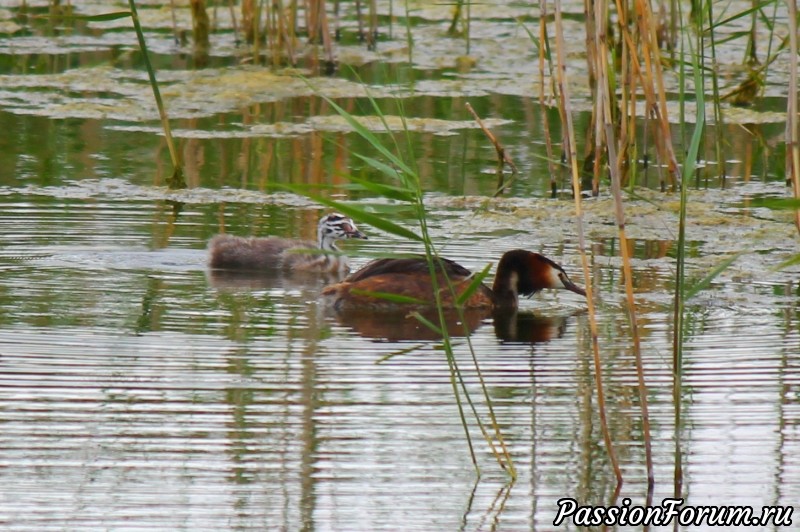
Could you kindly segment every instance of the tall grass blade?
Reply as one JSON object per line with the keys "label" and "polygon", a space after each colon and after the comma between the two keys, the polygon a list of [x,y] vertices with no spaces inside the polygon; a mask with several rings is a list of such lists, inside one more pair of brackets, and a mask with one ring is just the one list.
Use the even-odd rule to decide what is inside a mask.
{"label": "tall grass blade", "polygon": [[[416,191],[410,186],[410,182],[409,178],[396,168],[381,162],[373,158],[365,156],[356,153],[355,156],[388,177],[392,178],[399,179],[403,185],[402,189],[407,191],[413,195]],[[413,196],[410,201],[414,201]],[[396,188],[401,189],[401,186]]]}
{"label": "tall grass blade", "polygon": [[418,234],[406,228],[377,215],[373,214],[358,206],[351,205],[327,198],[302,191],[301,187],[297,187],[290,185],[282,185],[282,187],[297,193],[302,194],[316,202],[330,207],[355,220],[366,224],[391,234],[419,242],[423,241],[423,238]]}
{"label": "tall grass blade", "polygon": [[[486,384],[482,377],[471,342],[468,343],[487,405],[494,432],[491,436],[486,430],[472,401],[456,361],[447,327],[440,288],[440,277],[437,273],[438,254],[429,234],[423,194],[419,177],[412,167],[384,145],[377,136],[352,115],[327,97],[320,95],[339,115],[343,117],[358,135],[387,160],[389,165],[367,156],[358,156],[365,162],[383,174],[398,180],[401,185],[384,191],[396,197],[410,193],[420,230],[419,234],[386,221],[359,208],[322,197],[311,197],[318,202],[335,208],[355,219],[404,237],[423,243],[439,322],[438,330],[441,331],[442,343],[450,370],[451,384],[474,467],[480,472],[464,410],[459,386],[471,408],[480,429],[498,463],[512,478],[516,478],[516,472],[498,422],[494,414]],[[367,94],[369,100],[387,132],[391,131],[380,108],[374,98]],[[402,103],[398,103],[407,141],[411,146],[411,139],[402,108]],[[454,291],[450,280],[445,277],[449,290]],[[402,153],[396,143],[397,154]],[[358,186],[368,186],[361,182]]]}
{"label": "tall grass blade", "polygon": [[469,299],[482,284],[483,280],[487,277],[492,266],[491,262],[485,266],[483,270],[474,275],[468,287],[460,294],[456,300],[457,306],[463,306],[465,302]]}
{"label": "tall grass blade", "polygon": [[426,305],[426,301],[421,300],[413,297],[400,294],[386,292],[362,290],[360,289],[352,289],[351,292],[355,295],[361,295],[380,299],[399,304],[403,304]]}
{"label": "tall grass blade", "polygon": [[774,268],[776,271],[800,264],[800,254],[799,254],[781,263]]}
{"label": "tall grass blade", "polygon": [[388,185],[371,181],[357,177],[351,174],[338,174],[347,178],[351,184],[343,186],[343,188],[354,190],[363,190],[384,198],[391,199],[406,203],[414,203],[415,199],[414,192],[402,187],[392,185]]}
{"label": "tall grass blade", "polygon": [[540,47],[541,45],[539,40],[527,26],[522,20],[523,19],[519,18],[517,20],[518,25],[525,31],[534,47],[537,54],[539,53]]}
{"label": "tall grass blade", "polygon": [[710,285],[712,281],[727,269],[741,256],[746,252],[739,252],[724,260],[709,273],[699,281],[690,287],[686,288],[684,294],[684,301],[687,301],[696,295],[701,291],[706,289]]}
{"label": "tall grass blade", "polygon": [[675,447],[674,456],[674,496],[679,497],[682,491],[683,479],[681,444],[682,422],[682,402],[684,323],[684,310],[686,290],[685,283],[686,231],[686,212],[688,200],[688,177],[694,175],[697,166],[696,163],[705,125],[705,103],[703,70],[699,66],[700,59],[690,47],[689,52],[693,62],[693,78],[697,108],[696,122],[684,164],[684,182],[680,189],[679,230],[678,232],[673,319],[673,394]]}
{"label": "tall grass blade", "polygon": [[373,214],[362,208],[322,197],[316,196],[308,196],[312,199],[317,202],[331,207],[352,218],[388,233],[415,241],[421,242],[424,240],[422,236],[406,228],[379,216]]}
{"label": "tall grass blade", "polygon": [[[800,125],[798,115],[798,45],[797,5],[795,0],[788,0],[787,4],[789,15],[788,19],[789,31],[789,83],[787,94],[787,119],[785,135],[786,151],[786,166],[792,186],[795,199],[800,199]],[[794,215],[796,228],[800,232],[800,209]]]}
{"label": "tall grass blade", "polygon": [[418,312],[415,311],[410,314],[411,317],[413,317],[438,335],[443,336],[444,334],[442,328],[436,325],[432,322],[423,316]]}
{"label": "tall grass blade", "polygon": [[[723,154],[723,142],[724,122],[725,116],[723,113],[719,87],[718,70],[714,67],[710,73],[712,84],[712,100],[714,113],[716,164],[718,169],[717,173],[723,188],[725,186],[727,173],[725,157]],[[716,50],[717,46],[716,41],[716,32],[710,31],[708,35],[711,65],[718,65]],[[713,3],[707,0],[706,5],[707,5],[709,24],[713,22]],[[698,113],[702,112],[698,107]],[[706,50],[703,46],[702,50]]]}
{"label": "tall grass blade", "polygon": [[776,0],[767,0],[756,5],[750,8],[737,13],[729,17],[711,24],[706,28],[705,32],[709,33],[716,29],[730,25],[731,23],[748,16],[755,12],[759,12],[770,5],[777,3]]}
{"label": "tall grass blade", "polygon": [[83,15],[73,14],[61,17],[65,20],[80,20],[88,22],[104,22],[116,20],[132,16],[130,11],[118,11],[116,12],[112,12],[93,15]]}
{"label": "tall grass blade", "polygon": [[[321,95],[320,97],[324,99],[351,126],[355,132],[365,140],[375,149],[388,160],[408,176],[412,176],[416,174],[400,157],[394,154],[383,145],[374,133],[365,126],[353,115],[349,113],[327,96]],[[398,176],[402,178],[402,174]]]}
{"label": "tall grass blade", "polygon": [[775,210],[795,210],[800,209],[800,198],[758,198],[753,200],[749,203],[749,207],[757,208],[758,207],[763,207]]}
{"label": "tall grass blade", "polygon": [[163,130],[173,165],[173,172],[169,182],[169,188],[184,188],[186,187],[181,160],[172,138],[168,116],[162,100],[156,79],[155,72],[150,60],[144,36],[139,19],[134,0],[129,0],[130,9],[130,13],[142,54],[146,69],[148,73],[149,79],[161,120]]}

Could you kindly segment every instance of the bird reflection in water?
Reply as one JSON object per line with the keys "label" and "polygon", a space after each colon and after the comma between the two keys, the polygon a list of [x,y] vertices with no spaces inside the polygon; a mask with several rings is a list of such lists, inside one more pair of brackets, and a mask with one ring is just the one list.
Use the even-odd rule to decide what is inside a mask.
{"label": "bird reflection in water", "polygon": [[279,288],[308,290],[312,289],[318,291],[327,284],[341,280],[345,276],[337,272],[331,273],[303,272],[259,271],[216,270],[210,268],[206,273],[206,277],[210,285],[217,290],[231,292],[238,292]]}
{"label": "bird reflection in water", "polygon": [[[493,322],[496,337],[503,342],[544,343],[563,336],[566,332],[569,318],[575,314],[557,315],[542,315],[530,312],[520,312],[512,310],[491,312],[484,309],[466,309],[461,316],[453,309],[445,309],[444,314],[448,335],[452,337],[463,337],[474,332],[487,323]],[[408,312],[370,312],[363,309],[343,312],[329,312],[341,325],[352,330],[361,336],[379,341],[432,341],[441,340],[442,335]],[[439,326],[439,318],[435,309],[424,309],[419,312],[423,319]]]}

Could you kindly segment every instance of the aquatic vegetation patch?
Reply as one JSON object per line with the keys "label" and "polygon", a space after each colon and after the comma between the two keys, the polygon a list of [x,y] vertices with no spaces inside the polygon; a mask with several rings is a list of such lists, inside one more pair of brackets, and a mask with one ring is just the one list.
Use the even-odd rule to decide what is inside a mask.
{"label": "aquatic vegetation patch", "polygon": [[[444,136],[453,135],[460,129],[480,127],[473,121],[446,120],[427,118],[411,118],[389,115],[382,116],[360,116],[359,120],[363,126],[372,131],[398,131],[426,132]],[[353,130],[344,118],[336,115],[310,117],[309,122],[315,129],[323,131],[333,131],[348,132]],[[483,122],[489,127],[494,127],[512,122],[510,120],[488,119]]]}
{"label": "aquatic vegetation patch", "polygon": [[[742,193],[736,189],[692,191],[687,212],[687,238],[698,245],[697,252],[691,259],[693,266],[699,269],[710,267],[728,254],[742,252],[754,255],[749,263],[753,266],[750,276],[789,279],[800,271],[800,266],[791,272],[767,273],[769,269],[797,253],[797,238],[790,211],[754,210],[742,206]],[[499,198],[434,196],[425,201],[433,208],[446,208],[464,211],[464,225],[472,218],[486,232],[506,233],[510,231],[530,234],[538,242],[560,242],[574,239],[574,210],[569,202],[532,198]],[[627,198],[626,203],[626,229],[629,237],[639,240],[673,240],[677,238],[678,202],[662,202],[661,193],[645,189],[636,189],[638,198]],[[586,231],[592,241],[606,241],[617,236],[614,221],[612,198],[602,197],[584,202]]]}
{"label": "aquatic vegetation patch", "polygon": [[[690,206],[687,212],[687,237],[698,247],[690,259],[691,267],[700,270],[711,267],[728,254],[745,252],[747,258],[738,262],[730,274],[763,279],[793,279],[800,270],[800,265],[778,272],[769,272],[772,267],[796,253],[796,230],[791,221],[792,212],[762,208],[751,209],[742,204],[744,194],[739,190],[692,191]],[[510,245],[519,245],[521,241],[533,243],[569,242],[574,239],[574,212],[569,202],[536,198],[489,198],[481,196],[454,197],[427,193],[425,199],[433,221],[431,227],[433,239],[457,241],[462,238],[473,243],[475,233]],[[186,204],[239,203],[273,204],[301,208],[317,206],[305,196],[287,192],[269,192],[227,188],[219,190],[204,188],[173,190],[163,187],[138,186],[121,179],[104,178],[78,181],[62,186],[0,187],[0,195],[7,196],[15,194],[78,199],[101,198],[117,200],[169,200]],[[674,241],[677,213],[675,204],[657,204],[653,202],[661,193],[637,188],[638,199],[630,198],[626,201],[627,230],[631,239]],[[611,198],[603,197],[584,202],[586,231],[594,242],[607,241],[616,237]],[[368,198],[357,203],[372,211],[397,208],[379,198]],[[670,269],[672,260],[655,259],[646,262]],[[453,231],[456,219],[458,229]]]}

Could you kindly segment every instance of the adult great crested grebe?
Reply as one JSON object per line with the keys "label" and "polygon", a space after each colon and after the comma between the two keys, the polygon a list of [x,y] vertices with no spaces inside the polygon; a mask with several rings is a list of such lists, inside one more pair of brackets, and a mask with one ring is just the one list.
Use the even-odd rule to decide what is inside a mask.
{"label": "adult great crested grebe", "polygon": [[[321,294],[338,310],[381,309],[391,310],[435,305],[433,285],[426,257],[420,257],[379,259],[371,262],[339,283],[327,286]],[[463,304],[464,308],[517,309],[519,295],[530,296],[543,289],[565,289],[585,297],[585,291],[571,281],[562,267],[542,255],[521,249],[505,252],[498,265],[494,283],[491,289],[481,283]],[[456,307],[456,300],[471,284],[471,271],[452,261],[440,258],[436,267],[437,284],[442,304],[445,308]],[[380,297],[382,293],[402,296],[410,302],[401,302],[396,298]],[[455,299],[447,283],[448,278],[456,295]]]}

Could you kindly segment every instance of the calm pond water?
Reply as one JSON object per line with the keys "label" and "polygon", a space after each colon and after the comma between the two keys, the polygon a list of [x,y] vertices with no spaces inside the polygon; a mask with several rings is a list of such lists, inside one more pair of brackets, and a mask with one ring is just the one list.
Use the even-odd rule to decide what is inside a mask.
{"label": "calm pond water", "polygon": [[[211,58],[218,70],[194,71],[175,58],[166,33],[151,33],[178,109],[175,125],[187,163],[188,190],[171,192],[162,186],[170,167],[128,30],[90,26],[60,39],[62,50],[31,51],[57,38],[34,28],[0,38],[0,127],[0,522],[6,530],[551,530],[561,497],[599,506],[609,501],[616,485],[600,431],[587,305],[571,292],[538,294],[509,322],[473,321],[470,342],[519,477],[514,483],[498,466],[471,415],[468,419],[480,476],[471,461],[440,342],[410,319],[340,316],[323,306],[318,293],[329,280],[308,276],[230,276],[206,268],[205,242],[216,232],[312,237],[322,209],[308,199],[269,187],[273,183],[344,184],[343,171],[377,179],[352,153],[370,153],[366,143],[324,121],[332,112],[316,96],[247,97],[197,83],[202,76],[233,81],[272,74],[254,67],[225,67],[226,58]],[[777,159],[762,141],[782,134],[782,124],[768,123],[730,127],[731,151],[725,190],[711,173],[691,189],[689,277],[695,282],[733,252],[748,252],[688,304],[681,425],[676,427],[672,380],[675,197],[643,188],[630,200],[629,231],[650,413],[655,474],[654,502],[674,495],[676,435],[683,468],[681,495],[692,505],[794,505],[800,498],[800,296],[798,269],[772,270],[799,248],[789,215],[757,206],[754,199],[785,194]],[[463,76],[451,68],[435,68],[434,50],[415,59],[415,64],[362,65],[356,72],[378,90],[389,85],[410,116],[441,119],[410,134],[427,194],[432,235],[448,257],[476,270],[517,246],[547,254],[582,285],[571,199],[550,199],[538,105],[525,90],[482,81],[497,73],[491,63]],[[621,495],[643,505],[647,487],[639,397],[610,201],[605,194],[585,205],[609,426],[625,479]],[[463,111],[464,97],[491,120],[523,172],[504,196],[495,200],[494,151]],[[419,250],[412,244],[362,225],[370,240],[345,243],[356,268],[376,254]],[[455,337],[456,359],[483,422],[488,414],[465,337]],[[404,225],[412,224],[408,209],[361,192],[331,191]],[[523,40],[515,24],[485,18],[475,31]],[[356,75],[344,70],[317,83],[345,91]],[[442,23],[435,19],[419,21],[419,40],[436,37]],[[209,110],[191,106],[190,87],[208,100]],[[366,114],[366,99],[339,96],[341,101]],[[104,3],[76,3],[91,13]],[[642,184],[657,188],[655,172]],[[402,35],[383,44],[392,50]]]}

